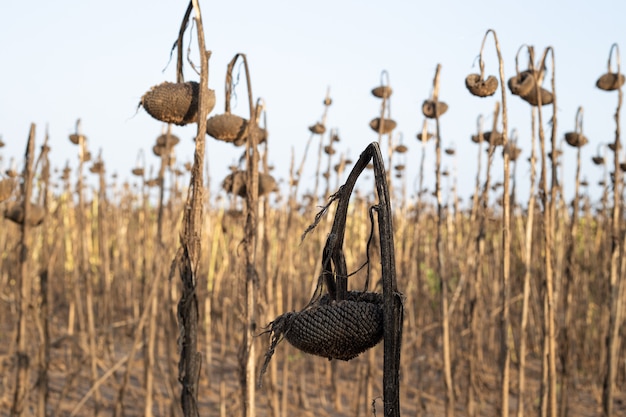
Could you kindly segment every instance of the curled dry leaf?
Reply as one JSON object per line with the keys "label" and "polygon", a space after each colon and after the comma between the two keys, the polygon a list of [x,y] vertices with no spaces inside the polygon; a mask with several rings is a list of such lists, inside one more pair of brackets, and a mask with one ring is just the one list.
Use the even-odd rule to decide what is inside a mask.
{"label": "curled dry leaf", "polygon": [[169,150],[167,147],[159,145],[154,145],[152,149],[155,156],[159,156],[160,157],[166,154]]}
{"label": "curled dry leaf", "polygon": [[489,143],[494,146],[500,146],[504,144],[504,137],[502,133],[497,131],[495,133],[491,131],[489,131],[484,133],[485,140]]}
{"label": "curled dry leaf", "polygon": [[145,185],[149,187],[155,187],[159,186],[161,182],[159,178],[155,178],[145,181]]}
{"label": "curled dry leaf", "polygon": [[528,94],[532,90],[533,90],[536,84],[535,78],[531,70],[526,70],[515,75],[508,80],[508,87],[512,94],[522,96]]}
{"label": "curled dry leaf", "polygon": [[378,117],[371,120],[370,125],[371,129],[378,133],[387,134],[392,132],[396,128],[397,124],[394,120],[390,119],[384,119],[381,124],[381,118]]}
{"label": "curled dry leaf", "polygon": [[[226,176],[222,183],[222,188],[230,194],[234,194],[242,197],[246,197],[246,171],[242,170],[238,170]],[[277,184],[275,180],[271,175],[264,173],[259,173],[258,186],[258,192],[259,196],[265,195],[277,190]]]}
{"label": "curled dry leaf", "polygon": [[549,91],[542,87],[539,87],[539,93],[538,95],[537,90],[533,89],[528,94],[524,95],[520,95],[521,98],[533,106],[539,106],[539,95],[541,98],[541,105],[548,105],[553,103],[554,99],[553,94]]}
{"label": "curled dry leaf", "polygon": [[403,144],[400,144],[396,146],[394,150],[395,150],[395,152],[402,154],[407,152],[408,151],[408,147],[407,146]]}
{"label": "curled dry leaf", "polygon": [[498,85],[498,79],[494,76],[488,76],[486,80],[483,80],[479,74],[471,74],[466,77],[465,81],[465,85],[472,95],[480,97],[485,97],[492,96],[496,92]]}
{"label": "curled dry leaf", "polygon": [[506,153],[511,161],[516,161],[519,157],[521,154],[521,148],[517,147],[514,143],[510,142],[507,146],[503,148],[503,155]]}
{"label": "curled dry leaf", "polygon": [[169,148],[176,146],[180,141],[179,137],[176,136],[171,134],[163,134],[158,136],[156,140],[156,144],[160,146],[171,147]]}
{"label": "curled dry leaf", "polygon": [[552,104],[554,100],[553,94],[549,91],[542,87],[538,86],[534,71],[530,70],[526,70],[517,74],[516,76],[512,77],[508,80],[508,87],[512,94],[520,96],[524,100],[533,106],[539,106],[539,99],[541,99],[541,106],[545,105]]}
{"label": "curled dry leaf", "polygon": [[448,109],[448,105],[444,102],[438,101],[436,102],[432,100],[424,100],[422,107],[422,111],[424,116],[432,119],[442,116]]}
{"label": "curled dry leaf", "polygon": [[[502,146],[504,143],[504,137],[501,132],[497,132],[493,133],[490,131],[483,133],[483,140],[488,143],[494,146]],[[471,140],[476,143],[480,143],[480,135],[472,135]]]}
{"label": "curled dry leaf", "polygon": [[[612,142],[607,145],[610,150],[614,152],[615,152],[616,148],[616,146],[614,142]],[[619,142],[617,146],[618,149],[621,149],[621,142]]]}
{"label": "curled dry leaf", "polygon": [[268,138],[269,134],[267,129],[259,127],[260,126],[255,126],[255,132],[257,132],[258,137],[257,142],[258,144],[266,142]]}
{"label": "curled dry leaf", "polygon": [[378,98],[388,98],[392,95],[393,91],[391,87],[386,85],[382,85],[375,88],[371,91],[372,95]]}
{"label": "curled dry leaf", "polygon": [[576,132],[569,132],[565,134],[565,139],[568,144],[573,147],[579,148],[583,146],[588,143],[588,138],[581,134]]}
{"label": "curled dry leaf", "polygon": [[[4,215],[5,218],[12,221],[17,224],[22,225],[24,222],[23,202],[16,202],[11,205],[5,210]],[[26,221],[29,226],[36,226],[40,225],[43,221],[45,216],[45,210],[42,206],[35,204],[29,203],[29,212],[28,217]]]}
{"label": "curled dry leaf", "polygon": [[609,73],[604,74],[597,80],[596,84],[597,88],[607,91],[614,91],[619,89],[625,82],[625,78],[624,74],[613,73],[609,72]]}
{"label": "curled dry leaf", "polygon": [[596,156],[592,157],[593,164],[600,166],[598,165],[603,165],[604,163],[605,162],[603,157],[601,156]]}
{"label": "curled dry leaf", "polygon": [[70,134],[69,137],[70,142],[77,145],[82,142],[85,142],[87,139],[85,135],[74,133],[76,134]]}
{"label": "curled dry leaf", "polygon": [[89,169],[91,173],[98,173],[96,174],[104,173],[105,171],[104,167],[104,163],[100,161],[95,161]]}
{"label": "curled dry leaf", "polygon": [[92,157],[91,152],[88,151],[83,154],[81,159],[83,162],[87,162],[91,161]]}
{"label": "curled dry leaf", "polygon": [[[427,141],[433,138],[434,137],[433,133],[429,132],[426,135],[425,141]],[[423,135],[422,133],[418,133],[416,136],[419,141],[423,141]]]}
{"label": "curled dry leaf", "polygon": [[68,180],[71,172],[71,170],[70,168],[66,166],[63,170],[63,172],[61,178],[61,179],[66,180]]}
{"label": "curled dry leaf", "polygon": [[321,123],[318,122],[311,126],[309,126],[309,129],[312,133],[317,134],[324,134],[326,130],[326,127]]}
{"label": "curled dry leaf", "polygon": [[553,155],[557,155],[556,156],[557,161],[558,159],[562,154],[563,152],[560,150],[558,149],[553,152],[552,151],[548,152],[548,156],[550,159],[550,160],[554,161],[553,156]]}

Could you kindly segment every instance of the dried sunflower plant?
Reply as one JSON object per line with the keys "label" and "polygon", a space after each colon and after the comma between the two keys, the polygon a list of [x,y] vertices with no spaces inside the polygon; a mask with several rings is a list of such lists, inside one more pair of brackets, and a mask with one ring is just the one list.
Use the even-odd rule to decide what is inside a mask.
{"label": "dried sunflower plant", "polygon": [[[201,244],[204,192],[203,168],[205,152],[205,137],[207,130],[207,117],[215,104],[215,92],[208,89],[208,63],[211,52],[206,50],[201,13],[198,0],[191,0],[188,5],[182,22],[178,39],[174,47],[178,50],[177,73],[177,81],[176,85],[166,84],[150,90],[142,99],[141,105],[154,117],[165,122],[178,124],[197,123],[197,134],[195,140],[195,149],[188,194],[183,214],[180,244],[171,268],[170,279],[178,269],[181,282],[182,291],[177,310],[179,333],[178,343],[180,352],[179,369],[179,380],[182,386],[181,401],[184,416],[198,416],[198,386],[202,361],[201,354],[197,350],[198,324],[199,315],[196,289],[198,278],[198,268],[202,250]],[[182,70],[182,39],[193,11],[197,31],[198,45],[200,57],[200,83],[183,83]],[[151,110],[151,104],[160,104],[167,109],[166,114],[177,116],[172,119],[160,117],[159,113]],[[168,89],[162,104],[157,93],[161,89]]]}
{"label": "dried sunflower plant", "polygon": [[[384,340],[383,400],[385,416],[400,416],[399,370],[403,315],[403,295],[397,290],[393,233],[389,191],[382,156],[378,142],[373,142],[363,151],[346,181],[316,216],[314,222],[304,232],[303,238],[316,227],[331,205],[337,200],[337,206],[332,227],[322,253],[322,270],[316,290],[308,304],[301,311],[284,313],[270,323],[266,332],[270,334],[270,343],[260,375],[259,382],[271,359],[279,342],[285,339],[296,348],[308,353],[332,359],[350,360]],[[356,181],[368,164],[373,159],[376,186],[379,203],[371,209],[378,214],[383,293],[369,292],[369,273],[365,281],[365,288],[361,291],[348,291],[348,272],[343,249],[349,201]],[[371,235],[368,242],[368,249],[372,239]],[[369,258],[365,265],[369,267]]]}

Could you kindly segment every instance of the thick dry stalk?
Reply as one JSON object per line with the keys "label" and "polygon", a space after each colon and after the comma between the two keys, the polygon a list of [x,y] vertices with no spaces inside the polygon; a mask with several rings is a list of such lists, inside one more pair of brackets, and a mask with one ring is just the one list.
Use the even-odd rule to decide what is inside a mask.
{"label": "thick dry stalk", "polygon": [[[255,355],[254,336],[257,330],[256,316],[257,294],[259,279],[256,265],[258,212],[259,196],[259,155],[258,144],[259,140],[256,114],[257,112],[253,102],[250,74],[246,55],[238,54],[230,61],[228,75],[232,74],[232,68],[240,56],[245,69],[248,92],[250,117],[248,130],[249,134],[246,143],[246,218],[244,229],[243,252],[245,269],[244,273],[245,279],[245,317],[242,346],[240,352],[240,379],[243,396],[243,403],[242,416],[247,417],[252,417],[256,416],[255,397]],[[227,83],[233,82],[227,76]]]}
{"label": "thick dry stalk", "polygon": [[[552,186],[549,194],[547,184],[547,160],[546,143],[543,125],[541,95],[539,94],[540,82],[535,85],[537,96],[539,97],[538,112],[539,135],[541,150],[541,163],[540,192],[543,209],[542,223],[544,236],[545,293],[544,298],[544,353],[542,357],[542,373],[547,376],[547,385],[542,383],[540,402],[540,408],[543,415],[557,416],[557,394],[556,355],[555,313],[554,284],[553,248],[554,232],[554,212],[555,203],[553,199],[556,195],[557,167],[556,146],[556,95],[554,88],[554,61],[552,67],[552,78],[554,99],[553,106],[552,125],[553,129],[552,134]],[[547,48],[537,73],[542,73],[545,66],[545,59],[551,48]],[[532,47],[528,49],[531,65],[534,60]],[[552,62],[555,56],[552,52]]]}
{"label": "thick dry stalk", "polygon": [[[50,356],[50,323],[49,316],[51,310],[49,306],[49,279],[53,261],[54,261],[49,236],[51,233],[50,223],[47,214],[41,227],[43,228],[41,239],[42,241],[42,257],[45,261],[41,271],[39,273],[39,292],[40,300],[38,306],[38,312],[39,316],[36,321],[39,330],[40,338],[40,343],[38,353],[38,373],[36,385],[38,389],[37,412],[37,417],[45,417],[49,398],[49,378]],[[49,212],[50,200],[49,184],[50,172],[50,165],[48,155],[49,149],[48,142],[49,136],[47,130],[44,142],[37,164],[42,163],[41,172],[41,176],[43,180],[43,205],[45,214]]]}
{"label": "thick dry stalk", "polygon": [[[560,352],[561,360],[561,371],[562,378],[561,382],[560,417],[566,417],[568,414],[569,403],[568,403],[572,362],[570,344],[573,340],[572,307],[569,305],[573,302],[572,285],[575,281],[577,273],[577,263],[575,260],[576,254],[575,245],[577,237],[579,215],[579,206],[580,198],[579,194],[580,186],[581,158],[581,147],[577,147],[577,151],[574,198],[572,204],[572,214],[570,219],[569,232],[569,237],[565,257],[565,273],[562,292],[563,314],[561,334]],[[582,107],[579,106],[576,117],[576,133],[583,135],[582,122]]]}
{"label": "thick dry stalk", "polygon": [[400,388],[399,377],[403,316],[403,301],[397,288],[392,218],[389,190],[385,182],[386,177],[380,149],[376,146],[370,145],[372,149],[377,192],[379,200],[378,209],[378,217],[381,259],[381,269],[383,280],[384,318],[384,358],[383,383],[384,415],[391,417],[400,417]]}
{"label": "thick dry stalk", "polygon": [[29,218],[30,214],[30,202],[32,191],[32,169],[34,157],[35,141],[35,124],[31,124],[25,155],[25,163],[23,173],[22,193],[23,203],[22,209],[23,219],[20,229],[20,248],[18,281],[16,287],[19,291],[17,295],[17,310],[18,314],[16,326],[17,326],[16,343],[17,348],[16,357],[17,366],[13,400],[10,412],[11,417],[21,416],[24,411],[30,387],[29,386],[30,356],[28,351],[30,347],[29,336],[27,330],[27,324],[29,320],[29,305],[31,301],[31,280],[28,261],[31,255],[31,246],[32,238],[30,234]]}
{"label": "thick dry stalk", "polygon": [[[155,361],[157,339],[157,324],[158,308],[157,299],[155,296],[150,303],[143,307],[149,311],[149,319],[147,329],[146,341],[144,349],[144,363],[145,367],[144,374],[144,385],[146,391],[144,409],[144,416],[148,417],[152,417]],[[161,282],[164,277],[162,265],[162,260],[165,255],[164,251],[165,245],[163,238],[164,207],[165,185],[165,169],[171,157],[172,149],[166,144],[167,148],[160,157],[160,163],[159,172],[157,177],[158,181],[159,195],[157,210],[157,224],[155,244],[153,248],[153,255],[151,269],[151,275],[155,277],[161,277],[161,279],[157,278],[157,294],[161,285],[166,286]],[[170,144],[171,124],[168,124],[165,134],[167,137],[166,143]],[[167,332],[169,328],[169,324],[166,320],[164,331]]]}
{"label": "thick dry stalk", "polygon": [[[509,196],[510,177],[509,152],[503,151],[503,187],[502,252],[501,275],[502,279],[501,294],[501,300],[502,304],[500,320],[500,385],[501,389],[500,402],[500,413],[503,417],[508,415],[509,391],[509,374],[510,356],[508,334],[510,323],[509,315],[510,285],[509,281],[510,273],[510,208],[511,200]],[[493,35],[498,58],[502,104],[502,148],[506,149],[508,142],[508,123],[506,101],[506,87],[504,75],[504,66],[498,39],[495,30],[489,29],[484,36],[481,48],[480,61],[482,75],[483,69],[482,55],[486,40],[489,34]],[[497,117],[495,117],[492,132],[494,140],[496,133],[496,123]],[[491,143],[490,151],[494,150]]]}
{"label": "thick dry stalk", "polygon": [[[112,280],[110,264],[109,238],[108,221],[107,223],[108,213],[107,188],[105,177],[104,163],[99,156],[99,161],[103,164],[102,169],[98,174],[99,183],[98,196],[98,213],[97,221],[99,258],[100,264],[100,277],[102,281],[103,297],[102,316],[104,327],[110,326],[112,322],[112,301],[111,290]],[[107,333],[107,345],[112,346],[111,333]]]}
{"label": "thick dry stalk", "polygon": [[[509,310],[510,298],[510,264],[511,250],[510,223],[511,201],[509,197],[510,177],[510,162],[509,153],[505,151],[503,155],[503,208],[502,231],[502,262],[501,266],[502,288],[501,298],[502,302],[502,310],[500,318],[501,336],[500,356],[501,400],[501,416],[508,416],[509,410],[509,396],[510,354],[508,336],[510,324]],[[496,32],[490,29],[485,36],[491,33],[494,38],[499,64],[500,83],[502,103],[502,126],[503,150],[508,146],[508,123],[506,97],[506,87],[504,73],[504,64]]]}
{"label": "thick dry stalk", "polygon": [[203,173],[205,149],[206,124],[208,113],[208,62],[210,55],[205,46],[203,26],[200,8],[197,0],[192,0],[195,22],[197,29],[198,44],[201,66],[198,105],[197,134],[195,140],[194,162],[191,171],[190,185],[183,215],[182,230],[180,237],[180,246],[172,267],[177,267],[181,278],[182,290],[177,312],[179,325],[179,347],[180,351],[179,372],[179,380],[182,385],[181,401],[184,417],[195,417],[199,415],[197,398],[201,364],[201,354],[197,350],[198,322],[198,301],[196,291],[199,276],[198,270],[201,253],[201,246],[204,194]]}
{"label": "thick dry stalk", "polygon": [[[610,313],[609,318],[609,333],[606,340],[607,346],[607,361],[603,389],[602,402],[604,416],[609,417],[613,415],[613,400],[615,388],[615,380],[619,363],[619,353],[621,341],[619,330],[621,326],[623,297],[622,296],[623,276],[622,272],[623,264],[622,258],[624,241],[622,235],[621,216],[622,206],[622,175],[619,158],[621,146],[620,135],[620,114],[623,97],[622,86],[618,90],[618,101],[614,118],[616,125],[614,147],[615,145],[614,160],[613,201],[611,235],[611,255],[609,287],[610,291],[609,306]],[[619,47],[615,43],[611,48],[610,56],[615,48],[617,64],[617,73],[620,74]]]}
{"label": "thick dry stalk", "polygon": [[[76,289],[79,289],[81,279],[85,286],[85,293],[77,293],[77,297],[84,297],[85,301],[86,328],[81,328],[82,331],[87,331],[90,366],[90,382],[93,386],[98,377],[97,360],[96,331],[94,311],[95,310],[94,301],[93,278],[90,266],[89,244],[91,237],[89,233],[91,229],[88,225],[84,197],[83,171],[85,162],[88,160],[87,155],[89,154],[85,136],[81,134],[79,137],[79,165],[77,175],[77,195],[78,205],[76,213],[76,223],[78,230],[78,250],[79,248]],[[100,401],[100,393],[98,390],[93,397],[94,403],[94,416],[99,415]],[[76,125],[81,125],[79,120]],[[79,315],[84,314],[80,310]]]}
{"label": "thick dry stalk", "polygon": [[518,397],[517,398],[517,417],[524,417],[524,412],[526,385],[525,381],[526,369],[527,330],[529,310],[530,284],[532,268],[532,246],[534,218],[536,194],[535,188],[536,176],[536,151],[535,142],[536,120],[536,109],[532,107],[531,114],[531,145],[530,168],[530,186],[528,202],[528,210],[525,229],[524,252],[524,264],[523,299],[521,317],[519,341]]}
{"label": "thick dry stalk", "polygon": [[550,51],[551,61],[551,82],[553,98],[553,109],[551,121],[552,130],[551,133],[551,169],[552,167],[551,177],[550,198],[548,202],[549,207],[548,212],[549,219],[546,243],[546,291],[548,311],[547,313],[548,325],[549,384],[550,388],[549,402],[550,406],[550,417],[557,417],[557,399],[558,393],[556,361],[557,348],[556,319],[556,299],[554,285],[554,277],[552,261],[548,259],[548,254],[552,254],[554,242],[556,213],[557,191],[559,187],[558,183],[557,134],[557,98],[555,80],[555,64],[554,51],[552,47],[547,47],[544,53],[544,58],[542,61],[541,68],[545,68],[547,55]]}
{"label": "thick dry stalk", "polygon": [[478,304],[481,300],[482,267],[479,262],[484,254],[485,226],[485,212],[481,201],[480,182],[484,137],[482,123],[483,119],[481,114],[477,121],[478,153],[478,163],[472,207],[470,215],[470,224],[475,226],[477,230],[471,230],[475,237],[475,245],[467,245],[468,272],[473,275],[473,284],[469,287],[468,296],[469,306],[467,314],[469,323],[470,331],[468,344],[469,348],[467,388],[467,399],[466,404],[468,417],[476,416],[476,399],[478,392],[477,376],[478,372],[477,365],[482,363],[482,338],[479,329],[481,308]]}
{"label": "thick dry stalk", "polygon": [[[455,403],[454,383],[452,377],[452,366],[450,332],[450,325],[448,292],[449,286],[447,271],[445,248],[444,242],[445,226],[445,207],[442,201],[441,190],[441,138],[439,118],[438,112],[436,110],[436,130],[435,134],[436,138],[436,183],[435,188],[437,203],[437,232],[436,236],[437,272],[439,279],[441,320],[442,342],[442,356],[445,392],[445,402],[446,416],[453,417],[454,413]],[[438,100],[439,80],[441,64],[438,63],[433,83],[434,87],[432,98],[435,108],[437,110]]]}

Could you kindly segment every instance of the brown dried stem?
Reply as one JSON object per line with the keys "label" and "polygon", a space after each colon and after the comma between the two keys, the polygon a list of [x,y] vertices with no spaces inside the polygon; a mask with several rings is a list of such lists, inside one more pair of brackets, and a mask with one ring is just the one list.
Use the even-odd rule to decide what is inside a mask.
{"label": "brown dried stem", "polygon": [[22,415],[29,391],[29,381],[30,359],[28,351],[30,343],[27,328],[27,324],[29,320],[29,310],[28,305],[31,301],[31,281],[28,261],[31,255],[31,239],[29,222],[32,188],[32,181],[33,175],[32,170],[35,145],[35,125],[31,124],[25,155],[25,163],[23,173],[22,194],[23,202],[23,219],[20,229],[20,248],[18,281],[16,287],[19,291],[17,295],[17,326],[16,343],[17,347],[16,358],[17,366],[13,400],[10,412],[11,417],[17,417]]}
{"label": "brown dried stem", "polygon": [[524,417],[526,383],[525,385],[526,370],[527,330],[529,310],[530,286],[532,267],[532,244],[536,194],[535,190],[536,184],[536,139],[535,135],[536,129],[536,109],[531,107],[531,145],[530,168],[530,186],[528,202],[528,211],[526,221],[525,230],[523,234],[525,237],[523,259],[524,264],[523,293],[522,309],[520,323],[518,381],[517,412],[517,417]]}
{"label": "brown dried stem", "polygon": [[[618,90],[618,101],[614,117],[616,124],[615,136],[613,198],[611,237],[612,244],[611,249],[610,277],[609,284],[610,291],[609,306],[609,333],[606,339],[607,359],[603,388],[602,401],[604,415],[608,417],[613,415],[613,400],[615,388],[615,381],[619,359],[620,341],[619,330],[621,326],[624,281],[622,277],[623,263],[622,257],[624,242],[622,235],[622,228],[620,223],[622,207],[621,208],[623,187],[619,156],[621,147],[620,136],[620,115],[623,97],[622,85]],[[621,65],[618,45],[613,43],[609,56],[609,69],[610,67],[610,58],[615,50],[617,73],[621,73]]]}
{"label": "brown dried stem", "polygon": [[245,155],[246,161],[246,219],[244,228],[243,252],[245,260],[245,319],[243,332],[244,336],[240,352],[240,378],[243,395],[243,417],[254,417],[256,413],[255,402],[255,362],[254,335],[256,331],[256,315],[257,291],[259,284],[259,279],[256,265],[259,188],[258,184],[259,178],[259,154],[258,145],[259,139],[257,125],[256,111],[253,100],[250,74],[246,54],[237,54],[230,63],[234,64],[238,58],[242,59],[245,69],[248,92],[250,119],[248,126],[248,136]]}
{"label": "brown dried stem", "polygon": [[[503,257],[501,266],[502,286],[502,310],[500,320],[501,335],[500,358],[501,396],[501,416],[508,416],[509,392],[510,356],[509,345],[507,336],[510,325],[509,311],[510,299],[510,262],[511,243],[510,232],[510,207],[511,201],[509,197],[510,177],[510,160],[508,152],[503,152],[503,208],[502,233]],[[502,132],[503,142],[502,146],[505,150],[508,145],[508,124],[506,94],[506,82],[504,76],[504,64],[498,39],[495,30],[489,29],[484,37],[491,33],[493,36],[499,63],[499,71],[501,87],[502,111]]]}
{"label": "brown dried stem", "polygon": [[[572,309],[569,307],[573,297],[571,290],[577,273],[577,267],[575,246],[579,216],[579,197],[581,162],[581,147],[576,147],[577,151],[574,198],[572,204],[572,214],[570,219],[569,232],[569,238],[567,244],[565,259],[565,273],[562,292],[563,316],[561,327],[560,359],[561,361],[561,383],[560,416],[564,417],[568,415],[568,400],[569,396],[572,361],[570,346],[573,331],[571,321]],[[575,132],[583,136],[582,121],[583,108],[579,106],[576,116],[576,125]]]}
{"label": "brown dried stem", "polygon": [[[435,134],[436,138],[436,181],[435,190],[437,202],[437,227],[436,242],[437,264],[437,273],[439,278],[441,318],[442,325],[441,329],[442,333],[442,354],[444,381],[446,394],[445,401],[446,416],[451,417],[454,415],[455,402],[454,385],[452,377],[452,364],[450,338],[450,319],[448,293],[449,285],[446,267],[444,241],[445,219],[445,206],[442,201],[441,190],[441,136],[439,118],[439,113],[436,109],[435,114],[436,130]],[[438,94],[440,85],[439,81],[440,77],[441,64],[438,64],[433,82],[433,91],[431,99],[434,103],[435,110],[438,106]]]}
{"label": "brown dried stem", "polygon": [[201,65],[199,96],[199,106],[195,144],[194,160],[191,172],[190,185],[183,215],[182,230],[180,237],[180,246],[172,266],[179,269],[182,286],[181,298],[178,304],[179,336],[180,359],[179,364],[179,380],[182,385],[181,403],[185,417],[195,417],[199,416],[197,399],[198,393],[198,383],[201,365],[201,355],[197,350],[198,314],[198,301],[196,291],[198,284],[198,270],[201,253],[201,237],[202,231],[204,194],[203,172],[205,149],[206,124],[208,113],[208,63],[210,52],[206,51],[201,13],[198,0],[192,0],[197,34]]}
{"label": "brown dried stem", "polygon": [[[38,304],[38,312],[39,316],[36,321],[40,335],[40,344],[38,354],[38,371],[37,382],[38,390],[37,413],[38,417],[45,417],[49,398],[49,378],[50,356],[50,322],[49,317],[51,310],[49,306],[49,276],[52,268],[53,256],[53,251],[48,237],[51,233],[47,214],[44,218],[43,229],[41,238],[42,242],[42,257],[45,261],[41,271],[39,273],[39,290],[40,300]],[[46,134],[36,166],[41,162],[41,176],[43,180],[43,205],[45,213],[48,213],[50,204],[49,180],[50,176],[50,166],[48,154],[50,149],[48,145],[49,135],[46,128]]]}
{"label": "brown dried stem", "polygon": [[[538,108],[539,140],[541,148],[541,176],[539,180],[539,188],[543,209],[542,223],[544,239],[545,292],[544,297],[544,354],[542,358],[542,371],[547,380],[542,381],[540,401],[540,407],[544,415],[549,411],[551,416],[556,416],[557,410],[556,342],[554,284],[553,246],[554,236],[554,211],[557,185],[556,128],[556,92],[554,88],[554,53],[552,48],[546,48],[539,66],[533,71],[541,73],[534,86],[538,97]],[[548,195],[547,174],[547,158],[541,97],[539,93],[542,75],[548,52],[552,52],[552,82],[554,98],[553,102],[552,125],[552,184]],[[534,51],[532,47],[527,47],[531,66],[534,59]]]}

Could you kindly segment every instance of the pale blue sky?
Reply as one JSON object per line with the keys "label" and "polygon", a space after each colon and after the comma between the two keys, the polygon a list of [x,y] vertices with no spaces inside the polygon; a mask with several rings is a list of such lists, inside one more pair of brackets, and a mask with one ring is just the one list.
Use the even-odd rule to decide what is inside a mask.
{"label": "pale blue sky", "polygon": [[[556,59],[559,137],[573,129],[577,106],[584,106],[584,132],[592,142],[584,148],[583,173],[594,186],[603,171],[589,161],[599,143],[613,140],[615,127],[613,116],[618,94],[596,90],[595,81],[606,69],[609,50],[614,41],[626,49],[626,3],[618,1],[384,1],[331,1],[301,2],[272,0],[264,1],[201,1],[208,50],[212,51],[209,86],[217,91],[218,102],[214,112],[223,112],[224,81],[227,62],[239,51],[248,55],[254,96],[265,99],[270,137],[270,161],[276,166],[275,177],[287,178],[292,147],[299,162],[309,135],[307,127],[317,121],[323,112],[322,100],[329,86],[333,100],[326,127],[340,129],[339,151],[349,150],[353,160],[368,143],[378,138],[367,124],[378,115],[380,103],[369,91],[379,84],[381,70],[388,70],[394,94],[391,99],[391,112],[408,147],[408,185],[413,185],[421,150],[414,136],[422,126],[421,102],[430,95],[435,67],[442,64],[440,99],[451,107],[440,121],[444,146],[456,146],[460,194],[467,197],[472,191],[476,168],[476,145],[470,141],[479,114],[490,115],[496,98],[479,99],[470,95],[464,85],[465,75],[479,70],[474,66],[485,31],[491,27],[497,32],[504,55],[506,78],[514,74],[514,57],[521,44],[534,45],[538,52],[553,45]],[[187,2],[143,1],[38,0],[29,2],[7,1],[0,4],[0,50],[3,56],[0,83],[0,134],[7,146],[0,150],[6,168],[9,157],[22,157],[30,123],[37,123],[39,145],[48,124],[54,165],[60,167],[76,159],[77,149],[67,138],[79,117],[93,154],[102,149],[109,175],[116,171],[122,179],[136,180],[130,175],[139,148],[145,148],[148,164],[158,164],[150,149],[163,126],[136,106],[140,98],[151,86],[174,78],[175,60],[167,67],[171,45],[175,40]],[[527,189],[530,119],[529,105],[509,93],[509,127],[518,129],[523,153],[518,169],[520,192]],[[242,150],[206,138],[214,190]],[[180,163],[192,159],[194,127],[174,127],[174,133],[183,139],[177,151]],[[574,175],[575,151],[566,147],[564,161],[567,193],[573,190],[567,179]],[[497,74],[493,40],[487,43],[486,72]],[[246,92],[240,87],[236,113],[247,116]],[[313,162],[304,169],[304,188],[311,187],[314,168]],[[432,189],[434,160],[427,167],[426,185]],[[187,65],[185,73],[188,80],[198,79]],[[452,170],[453,160],[448,156],[443,164]],[[497,164],[496,176],[502,175]]]}

